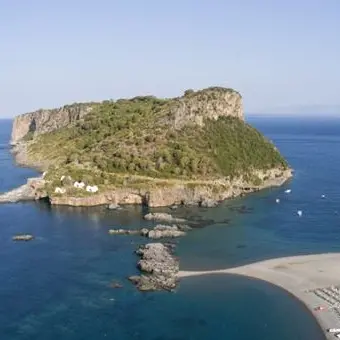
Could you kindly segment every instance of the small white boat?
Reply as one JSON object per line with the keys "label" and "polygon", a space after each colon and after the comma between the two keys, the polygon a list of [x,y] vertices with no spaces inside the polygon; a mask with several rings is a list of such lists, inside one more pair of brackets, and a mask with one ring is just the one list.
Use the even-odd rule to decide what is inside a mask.
{"label": "small white boat", "polygon": [[323,194],[322,196],[321,194],[321,198],[325,198],[327,196]]}
{"label": "small white boat", "polygon": [[298,210],[297,213],[300,218],[302,215],[302,211],[300,210]]}
{"label": "small white boat", "polygon": [[277,198],[276,201],[276,203],[280,203],[280,199]]}
{"label": "small white boat", "polygon": [[335,333],[340,332],[340,328],[331,328],[327,330],[329,331],[327,332],[331,333]]}
{"label": "small white boat", "polygon": [[285,189],[285,193],[291,193],[291,189],[287,189],[286,191]]}

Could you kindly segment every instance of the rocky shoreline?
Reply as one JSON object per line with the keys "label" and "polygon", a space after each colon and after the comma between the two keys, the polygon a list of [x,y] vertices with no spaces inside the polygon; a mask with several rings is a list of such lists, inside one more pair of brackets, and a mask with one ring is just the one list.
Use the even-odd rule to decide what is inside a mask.
{"label": "rocky shoreline", "polygon": [[43,179],[41,177],[38,177],[34,178],[28,178],[27,183],[21,186],[6,193],[0,194],[0,203],[13,203],[21,201],[27,201],[36,200],[42,198],[37,193],[39,189],[43,187],[45,183]]}
{"label": "rocky shoreline", "polygon": [[[23,186],[19,191],[15,193],[16,199],[15,201],[42,198],[47,198],[51,205],[59,205],[78,206],[82,207],[103,205],[114,206],[129,204],[134,204],[145,205],[149,207],[168,207],[181,205],[190,206],[199,206],[207,208],[214,207],[225,200],[241,196],[267,188],[281,186],[292,177],[292,170],[275,168],[265,171],[257,171],[253,173],[261,180],[261,185],[254,185],[240,178],[235,179],[231,181],[222,179],[201,181],[192,181],[170,180],[168,184],[157,186],[159,179],[154,179],[151,183],[156,184],[144,189],[138,189],[131,187],[123,187],[109,188],[101,187],[98,193],[81,197],[70,196],[66,194],[62,195],[54,195],[48,196],[36,191],[35,193],[25,191]],[[12,144],[12,153],[18,165],[33,168],[42,172],[48,170],[48,164],[42,160],[33,160],[29,155],[27,149],[30,142],[21,141],[16,143]],[[5,202],[9,193],[0,195],[0,202]]]}
{"label": "rocky shoreline", "polygon": [[271,187],[280,186],[292,177],[292,170],[273,169],[260,174],[263,179],[262,184],[257,186],[237,180],[231,182],[223,181],[208,181],[200,183],[195,183],[182,181],[170,182],[162,187],[155,187],[151,186],[146,189],[138,189],[126,187],[121,187],[106,191],[103,187],[98,194],[82,197],[70,197],[66,195],[53,196],[49,198],[52,205],[87,206],[107,205],[114,204],[122,205],[127,204],[142,204],[151,207],[167,207],[179,205],[191,206],[214,207],[220,202]]}
{"label": "rocky shoreline", "polygon": [[[61,205],[85,207],[106,205],[112,209],[120,208],[120,205],[132,204],[145,205],[149,207],[170,207],[175,209],[178,205],[193,206],[198,206],[206,208],[215,207],[222,201],[265,189],[271,187],[277,187],[282,185],[292,177],[292,169],[283,170],[271,169],[267,174],[261,185],[257,186],[245,186],[245,183],[235,182],[226,186],[225,183],[220,183],[221,192],[215,192],[214,189],[219,184],[215,183],[213,188],[211,182],[192,187],[189,182],[180,182],[167,186],[155,188],[151,187],[147,190],[136,189],[127,187],[121,188],[115,188],[105,191],[105,188],[100,188],[100,192],[86,196],[81,197],[67,196],[67,193],[63,195],[56,195],[48,196],[43,189],[46,182],[42,177],[28,179],[27,183],[18,188],[6,193],[0,194],[0,203],[7,202],[14,202],[41,199],[48,199],[51,205]],[[20,157],[19,164],[23,165],[23,159]],[[40,167],[39,163],[36,168]]]}

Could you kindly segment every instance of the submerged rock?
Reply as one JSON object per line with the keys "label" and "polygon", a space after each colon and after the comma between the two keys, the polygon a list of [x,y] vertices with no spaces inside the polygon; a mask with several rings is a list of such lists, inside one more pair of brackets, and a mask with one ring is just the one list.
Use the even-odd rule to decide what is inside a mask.
{"label": "submerged rock", "polygon": [[192,230],[193,228],[188,225],[178,225],[177,228],[181,231],[186,232]]}
{"label": "submerged rock", "polygon": [[142,258],[138,263],[138,267],[144,274],[140,276],[132,276],[128,279],[135,284],[138,289],[142,291],[165,290],[171,291],[176,288],[177,280],[177,274],[179,270],[179,266],[178,262],[171,253],[172,248],[160,243],[150,243],[142,246],[135,252]]}
{"label": "submerged rock", "polygon": [[110,287],[115,289],[120,288],[124,287],[123,286],[120,282],[116,281],[112,281],[114,282],[111,282]]}
{"label": "submerged rock", "polygon": [[133,275],[133,276],[128,277],[128,280],[132,282],[132,283],[136,285],[140,282],[141,278],[141,277],[137,275]]}
{"label": "submerged rock", "polygon": [[115,203],[112,203],[108,205],[108,209],[111,210],[120,210],[122,209],[119,205]]}
{"label": "submerged rock", "polygon": [[118,235],[136,235],[140,234],[140,232],[139,230],[135,230],[119,229],[110,229],[109,232],[109,234]]}

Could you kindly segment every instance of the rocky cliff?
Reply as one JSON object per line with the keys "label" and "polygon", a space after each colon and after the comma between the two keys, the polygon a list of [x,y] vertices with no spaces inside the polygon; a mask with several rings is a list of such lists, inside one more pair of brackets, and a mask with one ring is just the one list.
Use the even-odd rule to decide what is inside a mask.
{"label": "rocky cliff", "polygon": [[71,105],[67,105],[56,109],[42,109],[37,111],[24,114],[18,116],[14,119],[11,138],[11,144],[15,144],[22,139],[26,137],[26,138],[30,139],[40,134],[54,131],[82,118],[92,110],[94,103],[76,103]]}
{"label": "rocky cliff", "polygon": [[196,92],[191,90],[187,90],[184,96],[177,99],[174,103],[171,109],[174,119],[174,127],[177,129],[181,129],[182,127],[191,123],[196,125],[203,126],[205,119],[216,119],[227,116],[234,117],[244,120],[243,112],[242,97],[236,90],[217,87],[212,87]]}

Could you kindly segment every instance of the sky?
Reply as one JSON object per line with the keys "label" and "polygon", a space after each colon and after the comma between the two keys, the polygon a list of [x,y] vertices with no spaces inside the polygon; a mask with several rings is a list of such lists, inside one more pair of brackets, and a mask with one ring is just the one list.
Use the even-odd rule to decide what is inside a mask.
{"label": "sky", "polygon": [[93,101],[151,94],[162,97],[180,96],[187,88],[198,89],[211,86],[233,87],[243,95],[245,112],[259,112],[303,105],[340,105],[340,0],[146,0],[61,0],[57,1],[35,0],[0,0],[0,118],[9,117],[41,108],[52,108],[75,102]]}

